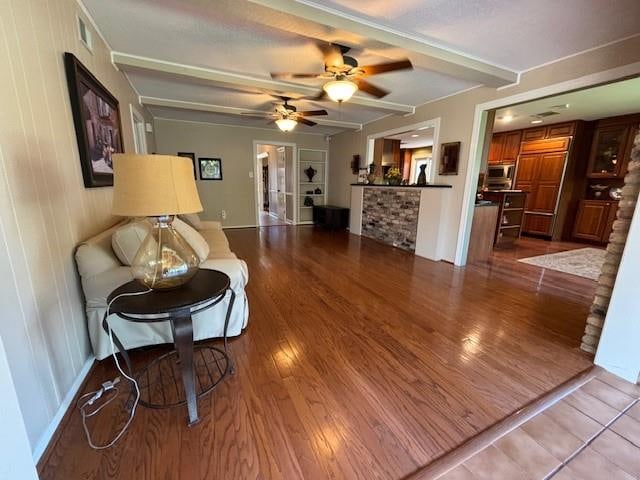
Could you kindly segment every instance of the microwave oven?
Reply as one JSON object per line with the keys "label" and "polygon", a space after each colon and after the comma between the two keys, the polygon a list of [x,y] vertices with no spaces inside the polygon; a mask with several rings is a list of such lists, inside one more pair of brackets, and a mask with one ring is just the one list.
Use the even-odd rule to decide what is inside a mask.
{"label": "microwave oven", "polygon": [[512,180],[514,175],[515,168],[515,164],[506,164],[504,165],[489,165],[488,170],[487,179],[489,183],[493,180],[498,181]]}

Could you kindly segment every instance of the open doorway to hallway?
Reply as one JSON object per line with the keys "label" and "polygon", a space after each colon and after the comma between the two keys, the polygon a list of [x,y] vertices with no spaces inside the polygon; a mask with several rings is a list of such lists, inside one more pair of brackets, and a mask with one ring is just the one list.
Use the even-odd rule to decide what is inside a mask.
{"label": "open doorway to hallway", "polygon": [[257,223],[259,227],[281,226],[293,223],[295,210],[294,183],[295,174],[294,157],[294,144],[272,143],[255,143],[255,176]]}

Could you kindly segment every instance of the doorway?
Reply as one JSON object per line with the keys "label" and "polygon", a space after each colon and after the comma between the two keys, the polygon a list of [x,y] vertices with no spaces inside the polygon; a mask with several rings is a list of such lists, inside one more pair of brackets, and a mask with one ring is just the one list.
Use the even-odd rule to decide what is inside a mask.
{"label": "doorway", "polygon": [[256,226],[261,227],[282,226],[294,223],[295,203],[294,189],[295,167],[294,156],[295,144],[279,142],[254,142],[255,164],[254,170],[256,207]]}

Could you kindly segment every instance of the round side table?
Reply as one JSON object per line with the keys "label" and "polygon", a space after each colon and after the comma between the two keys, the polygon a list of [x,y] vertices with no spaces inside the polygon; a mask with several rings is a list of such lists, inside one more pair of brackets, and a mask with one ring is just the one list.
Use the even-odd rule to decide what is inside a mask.
{"label": "round side table", "polygon": [[[111,330],[114,342],[124,358],[130,375],[140,382],[142,378],[146,377],[149,390],[149,400],[141,398],[140,403],[149,408],[166,408],[187,404],[190,426],[198,422],[197,398],[209,393],[229,372],[234,373],[234,367],[227,348],[227,332],[230,316],[235,299],[235,293],[230,287],[230,279],[224,272],[202,269],[186,284],[175,289],[162,291],[153,291],[140,295],[119,295],[143,292],[147,289],[135,280],[129,282],[117,288],[108,296],[109,314],[115,314],[128,321],[139,323],[152,323],[170,321],[175,349],[155,359],[139,372],[133,374],[129,356],[114,330]],[[202,346],[194,347],[192,315],[216,306],[225,298],[227,291],[231,292],[230,299],[225,318],[223,334],[224,350],[210,346]],[[159,376],[159,386],[155,389],[160,391],[162,400],[152,402],[150,377],[149,373],[155,366]],[[200,354],[199,359],[208,380],[204,381],[198,376],[199,390],[196,394],[196,379],[194,363],[194,354],[197,350]],[[181,398],[174,369],[179,369],[185,396]],[[108,318],[105,311],[102,327],[109,334]],[[142,315],[162,315],[153,319]]]}

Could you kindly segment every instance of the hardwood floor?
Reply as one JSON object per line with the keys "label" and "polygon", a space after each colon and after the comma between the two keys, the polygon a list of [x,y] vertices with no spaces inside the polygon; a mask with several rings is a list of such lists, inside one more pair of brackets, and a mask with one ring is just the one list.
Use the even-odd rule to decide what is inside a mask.
{"label": "hardwood floor", "polygon": [[[243,335],[230,341],[238,371],[199,403],[201,422],[190,429],[186,424],[186,409],[156,410],[140,408],[129,432],[113,449],[93,452],[86,444],[79,416],[74,410],[65,420],[57,443],[50,448],[40,466],[41,479],[328,479],[401,479],[591,365],[591,358],[577,349],[589,306],[588,294],[579,295],[581,284],[529,271],[529,265],[456,267],[443,262],[432,262],[364,238],[305,227],[274,227],[264,229],[226,230],[232,249],[249,264],[250,321]],[[91,426],[101,442],[126,419],[116,402]],[[105,360],[94,369],[83,392],[114,376],[112,360]],[[133,353],[138,366],[165,347]],[[565,296],[562,285],[574,291]]]}

